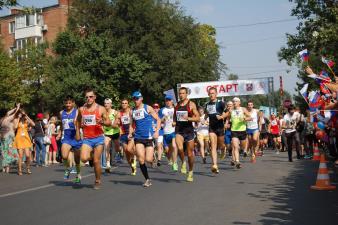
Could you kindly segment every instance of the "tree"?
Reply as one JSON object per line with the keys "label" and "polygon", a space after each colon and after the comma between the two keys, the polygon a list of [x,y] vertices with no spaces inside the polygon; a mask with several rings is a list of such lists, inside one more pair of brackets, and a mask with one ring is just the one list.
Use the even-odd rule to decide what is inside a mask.
{"label": "tree", "polygon": [[0,110],[3,111],[7,110],[13,107],[17,103],[22,103],[23,105],[28,104],[31,100],[31,96],[28,94],[29,90],[29,86],[24,81],[24,76],[21,72],[20,68],[19,68],[15,59],[9,57],[7,53],[0,48],[0,81],[1,79],[0,86],[1,93],[0,98],[0,102],[2,103],[0,106]]}
{"label": "tree", "polygon": [[228,80],[238,80],[238,78],[239,78],[237,74],[236,74],[231,73],[227,76]]}
{"label": "tree", "polygon": [[215,29],[210,26],[198,24],[190,17],[185,15],[178,5],[159,0],[116,0],[112,1],[104,0],[84,0],[74,1],[69,20],[68,30],[60,34],[54,45],[54,49],[58,56],[57,68],[63,71],[67,68],[73,68],[86,74],[94,81],[93,85],[98,87],[100,97],[111,97],[116,98],[125,94],[129,96],[132,91],[139,90],[144,94],[146,101],[151,102],[164,98],[162,92],[175,87],[177,83],[214,80],[219,79],[219,69],[222,65],[219,61],[219,51],[215,39]]}
{"label": "tree", "polygon": [[[301,20],[297,28],[298,33],[293,35],[287,33],[287,47],[282,47],[278,55],[280,60],[285,60],[289,65],[294,64],[298,65],[300,69],[298,76],[303,82],[301,83],[297,83],[298,88],[296,89],[300,90],[304,83],[310,83],[309,90],[318,89],[318,86],[313,79],[307,77],[299,61],[298,52],[306,48],[310,51],[310,58],[309,62],[314,71],[319,72],[324,69],[327,69],[326,65],[320,61],[320,57],[323,55],[337,62],[338,38],[338,29],[337,25],[338,13],[338,5],[337,1],[331,0],[310,0],[306,1],[298,0],[288,0],[296,5],[295,6],[290,14],[293,16],[297,16]],[[301,95],[295,98],[297,103],[305,107],[307,106]]]}
{"label": "tree", "polygon": [[2,9],[4,7],[8,7],[17,5],[17,0],[0,0],[0,9]]}

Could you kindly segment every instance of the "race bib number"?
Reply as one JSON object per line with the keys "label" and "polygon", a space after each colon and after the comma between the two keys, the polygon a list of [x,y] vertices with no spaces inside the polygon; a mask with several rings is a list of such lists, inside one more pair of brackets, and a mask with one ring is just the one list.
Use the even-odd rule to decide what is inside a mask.
{"label": "race bib number", "polygon": [[133,113],[133,118],[136,120],[140,120],[145,118],[144,111],[145,110],[141,109],[139,110],[135,110]]}
{"label": "race bib number", "polygon": [[88,126],[95,125],[96,125],[96,116],[94,115],[84,115],[83,117],[83,121],[84,125]]}
{"label": "race bib number", "polygon": [[216,104],[212,104],[214,105],[207,105],[207,110],[208,114],[217,114],[216,108]]}
{"label": "race bib number", "polygon": [[176,111],[176,115],[177,121],[188,121],[188,120],[184,118],[188,116],[188,111]]}
{"label": "race bib number", "polygon": [[121,119],[121,121],[123,125],[127,125],[130,124],[130,117],[128,116],[122,116]]}
{"label": "race bib number", "polygon": [[168,112],[166,116],[165,115],[166,120],[171,121],[173,121],[174,112],[170,111],[171,112]]}
{"label": "race bib number", "polygon": [[73,122],[73,120],[67,119],[63,119],[62,122],[63,127],[66,131],[66,129],[70,129],[70,127],[69,123]]}

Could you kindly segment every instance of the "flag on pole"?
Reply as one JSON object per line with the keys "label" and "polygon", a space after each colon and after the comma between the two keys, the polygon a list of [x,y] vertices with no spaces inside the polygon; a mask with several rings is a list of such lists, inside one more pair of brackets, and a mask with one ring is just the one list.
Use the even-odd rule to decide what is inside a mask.
{"label": "flag on pole", "polygon": [[308,62],[309,58],[309,54],[307,49],[305,49],[303,50],[298,53],[300,56],[303,62]]}
{"label": "flag on pole", "polygon": [[322,62],[326,64],[329,68],[332,68],[333,67],[335,63],[331,60],[328,59],[323,56],[322,57]]}
{"label": "flag on pole", "polygon": [[309,108],[310,112],[315,112],[320,108],[321,104],[320,99],[321,97],[319,92],[317,91],[311,91],[308,96],[309,102]]}
{"label": "flag on pole", "polygon": [[308,85],[310,84],[306,83],[300,91],[300,93],[303,97],[306,102],[308,102],[308,94],[307,89],[308,91]]}
{"label": "flag on pole", "polygon": [[326,83],[329,82],[329,83],[332,82],[331,78],[329,76],[328,72],[324,70],[320,72],[319,79],[320,79],[324,80],[322,81]]}

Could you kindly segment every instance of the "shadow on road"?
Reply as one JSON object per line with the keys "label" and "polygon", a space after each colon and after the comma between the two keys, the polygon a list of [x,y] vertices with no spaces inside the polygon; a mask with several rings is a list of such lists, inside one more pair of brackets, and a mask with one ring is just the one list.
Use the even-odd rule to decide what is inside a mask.
{"label": "shadow on road", "polygon": [[[315,184],[319,162],[307,161],[302,161],[293,162],[296,164],[287,164],[284,166],[293,166],[295,167],[289,175],[289,176],[281,178],[277,184],[265,184],[266,187],[255,193],[248,193],[249,197],[256,198],[260,201],[272,201],[273,205],[264,213],[260,215],[261,219],[257,222],[264,225],[294,225],[311,224],[316,225],[333,224],[337,224],[338,218],[338,191],[315,191],[310,189],[311,185]],[[330,174],[331,180],[337,181],[337,174]],[[237,182],[246,185],[255,185],[255,183]],[[246,222],[239,222],[237,221],[232,224],[251,224]],[[279,160],[274,160],[277,164]]]}

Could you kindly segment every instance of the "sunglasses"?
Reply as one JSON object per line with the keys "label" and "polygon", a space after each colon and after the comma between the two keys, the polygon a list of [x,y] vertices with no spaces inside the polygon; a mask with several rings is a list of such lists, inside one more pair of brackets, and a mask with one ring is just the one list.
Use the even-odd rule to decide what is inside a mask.
{"label": "sunglasses", "polygon": [[85,96],[86,99],[93,98],[95,97],[93,96]]}
{"label": "sunglasses", "polygon": [[134,102],[135,101],[138,101],[141,97],[133,97]]}

